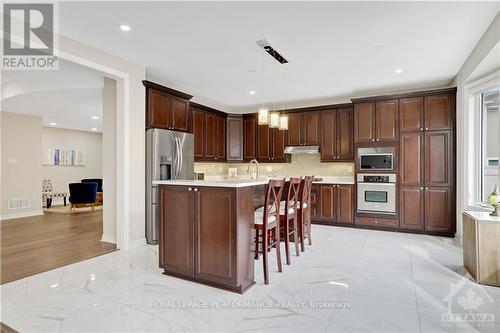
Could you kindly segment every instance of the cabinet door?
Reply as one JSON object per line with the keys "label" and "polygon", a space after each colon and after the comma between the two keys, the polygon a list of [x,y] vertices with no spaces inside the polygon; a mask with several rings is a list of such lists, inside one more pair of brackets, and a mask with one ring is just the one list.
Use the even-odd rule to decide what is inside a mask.
{"label": "cabinet door", "polygon": [[323,111],[321,114],[321,143],[320,147],[321,153],[321,161],[332,161],[336,159],[337,155],[337,114],[335,110],[329,111]]}
{"label": "cabinet door", "polygon": [[220,116],[216,116],[216,155],[215,159],[220,160],[225,160],[226,152],[226,120],[224,117]]}
{"label": "cabinet door", "polygon": [[188,187],[180,186],[160,186],[161,211],[160,214],[160,250],[159,254],[160,266],[168,271],[190,276],[194,275],[194,255],[193,251],[194,245],[194,201],[193,192],[188,191]]}
{"label": "cabinet door", "polygon": [[321,185],[320,188],[320,219],[327,222],[335,222],[335,189],[333,185]]}
{"label": "cabinet door", "polygon": [[416,230],[424,230],[424,191],[422,187],[401,187],[400,192],[400,227],[405,229]]}
{"label": "cabinet door", "polygon": [[227,136],[226,150],[227,156],[227,161],[239,161],[243,160],[243,118],[239,117],[228,117],[226,122]]}
{"label": "cabinet door", "polygon": [[451,209],[452,205],[451,190],[450,188],[434,188],[428,187],[425,191],[425,230],[433,232],[450,232],[452,229]]}
{"label": "cabinet door", "polygon": [[320,145],[320,126],[319,122],[320,116],[319,112],[303,112],[302,115],[304,130],[303,137],[303,141],[304,145]]}
{"label": "cabinet door", "polygon": [[215,114],[211,113],[206,113],[205,116],[205,157],[209,159],[215,159],[216,155],[216,133],[217,129],[216,118]]}
{"label": "cabinet door", "polygon": [[423,99],[422,97],[418,97],[414,98],[399,99],[399,117],[400,131],[404,132],[409,131],[422,131],[424,127],[424,114],[423,110],[424,106]]}
{"label": "cabinet door", "polygon": [[319,211],[320,201],[320,190],[318,185],[313,184],[311,188],[311,210],[310,212],[311,216],[311,220],[318,220],[320,217]]}
{"label": "cabinet door", "polygon": [[255,115],[248,117],[244,117],[243,122],[243,154],[243,158],[246,160],[250,160],[256,158],[256,132],[257,120]]}
{"label": "cabinet door", "polygon": [[281,130],[277,129],[271,129],[272,137],[272,155],[271,157],[272,161],[280,161],[284,162],[286,161],[286,157],[284,153],[284,150],[286,146],[286,131]]}
{"label": "cabinet door", "polygon": [[388,101],[382,101],[376,103],[376,141],[393,141],[397,140],[399,135],[398,116],[398,100],[390,100]]}
{"label": "cabinet door", "polygon": [[452,110],[452,102],[451,95],[438,95],[434,96],[426,96],[424,100],[425,124],[425,130],[442,130],[451,129],[452,121],[451,108]]}
{"label": "cabinet door", "polygon": [[171,97],[171,119],[170,124],[171,128],[179,131],[183,131],[187,132],[189,128],[188,126],[189,122],[189,105],[187,100],[175,97]]}
{"label": "cabinet door", "polygon": [[153,89],[148,89],[148,97],[147,128],[159,128],[168,129],[170,120],[169,118],[170,114],[170,109],[171,105],[170,96],[161,92],[157,91]]}
{"label": "cabinet door", "polygon": [[452,154],[451,131],[430,131],[425,133],[425,186],[430,187],[437,186],[448,187],[452,186],[452,162],[451,158]]}
{"label": "cabinet door", "polygon": [[196,250],[195,274],[196,276],[210,281],[222,283],[229,283],[236,280],[236,263],[234,259],[236,256],[236,250],[234,246],[236,243],[234,225],[233,221],[237,219],[234,207],[237,207],[234,189],[226,188],[222,188],[201,187],[196,191],[195,200],[196,209],[195,224],[195,238]]}
{"label": "cabinet door", "polygon": [[205,155],[204,154],[205,148],[204,141],[205,135],[204,131],[205,123],[205,112],[204,111],[193,108],[192,111],[192,123],[193,121],[192,127],[194,138],[194,155],[195,159],[203,159]]}
{"label": "cabinet door", "polygon": [[259,125],[257,128],[257,159],[263,161],[269,161],[271,157],[271,147],[270,143],[271,137],[271,130],[268,125]]}
{"label": "cabinet door", "polygon": [[400,142],[400,180],[402,186],[423,186],[423,169],[424,165],[423,160],[423,154],[424,136],[423,132],[408,132],[404,133],[401,133]]}
{"label": "cabinet door", "polygon": [[353,136],[353,109],[340,109],[336,111],[337,115],[336,144],[336,150],[337,160],[347,160],[351,161],[354,159]]}
{"label": "cabinet door", "polygon": [[370,142],[375,141],[375,103],[362,103],[360,104],[354,104],[354,143]]}
{"label": "cabinet door", "polygon": [[353,215],[354,209],[354,185],[336,185],[336,222],[343,223],[354,223]]}
{"label": "cabinet door", "polygon": [[288,144],[291,146],[298,146],[302,144],[302,139],[301,141],[302,134],[302,130],[301,113],[291,113],[289,114],[288,115]]}

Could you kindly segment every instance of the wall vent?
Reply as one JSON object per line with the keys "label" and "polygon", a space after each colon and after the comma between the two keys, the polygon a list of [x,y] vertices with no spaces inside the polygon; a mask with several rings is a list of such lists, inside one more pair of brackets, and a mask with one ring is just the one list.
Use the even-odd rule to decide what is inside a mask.
{"label": "wall vent", "polygon": [[8,207],[9,211],[11,209],[15,210],[16,209],[22,209],[29,208],[30,206],[30,202],[28,198],[22,198],[20,199],[9,199],[8,202]]}

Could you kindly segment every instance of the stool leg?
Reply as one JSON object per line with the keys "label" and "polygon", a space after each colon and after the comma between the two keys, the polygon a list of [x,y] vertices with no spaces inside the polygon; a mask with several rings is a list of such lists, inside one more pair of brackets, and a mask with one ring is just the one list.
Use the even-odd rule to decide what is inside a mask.
{"label": "stool leg", "polygon": [[254,259],[257,260],[259,255],[259,229],[255,229],[255,254]]}
{"label": "stool leg", "polygon": [[289,243],[289,220],[285,221],[284,232],[285,243],[286,261],[287,265],[290,265],[291,263]]}
{"label": "stool leg", "polygon": [[278,267],[278,271],[281,272],[282,272],[281,252],[280,248],[279,231],[279,226],[277,226],[276,228],[275,226],[273,233],[274,237],[273,242],[277,242],[276,245],[276,251]]}
{"label": "stool leg", "polygon": [[305,231],[305,221],[306,223],[304,216],[305,214],[303,210],[301,210],[301,214],[299,216],[299,234],[301,250],[303,252],[305,252],[305,241],[304,237]]}
{"label": "stool leg", "polygon": [[295,217],[293,219],[293,226],[294,242],[296,254],[296,256],[299,256],[299,241],[297,223],[297,215],[295,215]]}
{"label": "stool leg", "polygon": [[268,244],[268,235],[267,230],[264,230],[263,237],[263,266],[264,280],[266,285],[269,284],[269,279],[268,260],[268,250],[267,252]]}

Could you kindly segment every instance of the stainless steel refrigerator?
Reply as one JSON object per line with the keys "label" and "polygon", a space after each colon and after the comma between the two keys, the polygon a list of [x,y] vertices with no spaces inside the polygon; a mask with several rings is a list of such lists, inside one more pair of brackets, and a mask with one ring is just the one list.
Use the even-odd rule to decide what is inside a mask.
{"label": "stainless steel refrigerator", "polygon": [[183,179],[194,179],[194,141],[193,134],[179,132],[175,131],[158,129],[150,129],[146,131],[146,238],[148,244],[157,244],[159,240],[159,220],[160,216],[159,207],[159,190],[158,186],[151,183],[156,180]]}

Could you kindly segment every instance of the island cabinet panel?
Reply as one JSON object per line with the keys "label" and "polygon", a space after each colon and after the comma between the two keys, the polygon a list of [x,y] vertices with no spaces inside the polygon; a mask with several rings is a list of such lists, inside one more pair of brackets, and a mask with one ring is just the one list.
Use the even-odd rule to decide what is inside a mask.
{"label": "island cabinet panel", "polygon": [[200,187],[196,193],[196,230],[195,230],[197,249],[195,267],[195,274],[199,277],[210,281],[224,283],[236,283],[236,268],[233,261],[235,254],[235,226],[233,222],[236,218],[236,205],[235,201],[236,197],[236,191],[232,189]]}
{"label": "island cabinet panel", "polygon": [[227,153],[226,161],[243,161],[243,119],[240,115],[239,117],[233,116],[228,116],[226,125],[227,131],[227,142],[226,155]]}
{"label": "island cabinet panel", "polygon": [[376,128],[376,141],[394,141],[398,140],[399,135],[398,112],[398,100],[390,100],[384,101],[376,102],[376,122],[375,120]]}
{"label": "island cabinet panel", "polygon": [[161,196],[160,249],[160,267],[164,269],[165,274],[185,278],[202,283],[241,293],[254,284],[253,238],[252,240],[255,194],[255,188],[251,186],[241,188],[225,187],[185,186],[170,186],[160,185]]}
{"label": "island cabinet panel", "polygon": [[376,135],[375,130],[375,103],[362,103],[354,105],[354,143],[363,143],[376,141],[375,140]]}
{"label": "island cabinet panel", "polygon": [[345,160],[352,161],[354,157],[353,150],[353,109],[339,109],[337,110],[329,110],[321,112],[321,141],[320,145],[321,155],[321,161],[341,161]]}
{"label": "island cabinet panel", "polygon": [[195,159],[203,159],[205,156],[205,130],[204,132],[205,126],[205,112],[196,108],[192,108],[192,129],[194,137],[194,155]]}
{"label": "island cabinet panel", "polygon": [[256,144],[257,118],[255,114],[250,115],[243,115],[243,160],[249,160],[253,159],[257,157],[256,152]]}
{"label": "island cabinet panel", "polygon": [[320,145],[320,112],[316,111],[305,111],[303,112],[296,112],[288,113],[288,131],[287,135],[288,145],[292,146],[313,145]]}
{"label": "island cabinet panel", "polygon": [[193,276],[194,272],[194,214],[194,198],[191,192],[186,187],[172,186],[161,186],[160,193],[160,221],[160,254],[159,252],[160,267],[173,273],[189,276]]}
{"label": "island cabinet panel", "polygon": [[454,109],[454,103],[452,97],[455,95],[446,94],[442,94],[444,95],[426,96],[424,101],[425,123],[425,130],[444,130],[451,129],[452,125],[452,109]]}
{"label": "island cabinet panel", "polygon": [[146,80],[142,82],[146,88],[146,128],[156,128],[173,130],[186,132],[190,131],[190,123],[191,125],[189,101],[192,97],[192,96],[154,83]]}
{"label": "island cabinet panel", "polygon": [[404,229],[417,230],[424,230],[424,189],[421,187],[404,187],[400,189],[400,228]]}
{"label": "island cabinet panel", "polygon": [[399,118],[400,130],[401,132],[412,131],[422,131],[424,127],[424,106],[423,97],[415,97],[413,98],[405,98],[399,100]]}

